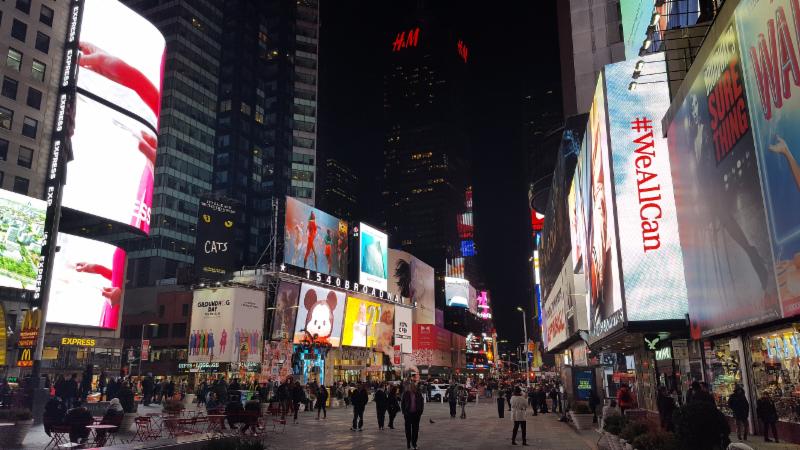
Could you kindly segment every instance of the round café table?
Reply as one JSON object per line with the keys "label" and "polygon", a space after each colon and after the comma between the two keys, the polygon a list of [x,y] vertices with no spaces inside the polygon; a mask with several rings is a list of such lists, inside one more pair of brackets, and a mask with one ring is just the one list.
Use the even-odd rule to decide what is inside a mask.
{"label": "round caf\u00e9 table", "polygon": [[[98,425],[87,425],[86,428],[90,430],[94,434],[94,438],[92,439],[93,445],[100,446],[100,447],[104,446],[109,436],[108,431],[115,430],[119,427],[112,425],[106,425],[100,424]],[[101,431],[106,431],[106,433],[99,435],[98,432]]]}

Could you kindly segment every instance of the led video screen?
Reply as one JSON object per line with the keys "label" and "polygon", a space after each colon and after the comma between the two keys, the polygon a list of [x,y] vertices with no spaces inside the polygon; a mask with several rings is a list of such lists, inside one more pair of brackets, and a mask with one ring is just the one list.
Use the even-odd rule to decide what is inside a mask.
{"label": "led video screen", "polygon": [[360,249],[359,282],[364,285],[387,292],[388,284],[388,235],[362,222],[360,226],[359,243]]}
{"label": "led video screen", "polygon": [[291,197],[286,197],[284,263],[343,278],[347,278],[348,244],[348,226],[346,222]]}
{"label": "led video screen", "polygon": [[15,193],[11,191],[0,189],[0,286],[5,287],[29,290],[34,289],[44,236],[44,227],[46,203],[41,200]]}

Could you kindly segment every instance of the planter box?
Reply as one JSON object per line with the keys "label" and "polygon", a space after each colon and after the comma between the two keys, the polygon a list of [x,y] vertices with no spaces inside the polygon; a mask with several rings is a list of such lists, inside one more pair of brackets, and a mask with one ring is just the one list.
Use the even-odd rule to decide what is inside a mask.
{"label": "planter box", "polygon": [[594,415],[590,413],[588,414],[577,414],[571,411],[570,412],[571,417],[575,427],[579,430],[589,430],[593,428],[593,419]]}
{"label": "planter box", "polygon": [[33,420],[32,419],[28,421],[21,421],[15,422],[15,427],[3,427],[3,431],[0,435],[0,448],[7,449],[22,448],[25,438],[33,424]]}

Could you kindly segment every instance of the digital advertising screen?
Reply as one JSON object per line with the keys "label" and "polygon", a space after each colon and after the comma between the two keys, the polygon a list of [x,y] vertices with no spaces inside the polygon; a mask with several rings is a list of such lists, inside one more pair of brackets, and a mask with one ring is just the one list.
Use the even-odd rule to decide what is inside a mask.
{"label": "digital advertising screen", "polygon": [[233,202],[229,200],[204,198],[200,200],[196,232],[196,245],[194,255],[194,260],[195,271],[199,279],[217,280],[225,278],[228,272],[234,269],[237,263],[237,253],[235,238],[235,230],[238,225],[237,212]]}
{"label": "digital advertising screen", "polygon": [[[767,219],[771,236],[771,248],[777,277],[783,317],[800,315],[800,208],[796,207],[800,202],[800,130],[797,125],[800,120],[800,71],[797,61],[800,44],[797,25],[800,21],[800,7],[796,1],[776,0],[768,2],[741,2],[735,12],[742,59],[742,69],[754,143],[764,195]],[[738,114],[732,114],[723,121],[718,134],[727,132],[728,137],[737,134]],[[737,103],[733,108],[742,111],[744,107]],[[736,102],[743,101],[743,95]],[[760,254],[767,258],[770,254]],[[790,72],[793,78],[789,81]]]}
{"label": "digital advertising screen", "polygon": [[412,311],[410,308],[398,306],[395,308],[394,341],[395,345],[401,345],[401,353],[411,353],[412,351],[413,330]]}
{"label": "digital advertising screen", "polygon": [[377,340],[377,326],[380,321],[382,303],[367,300],[363,300],[355,297],[348,297],[345,311],[344,322],[342,333],[342,345],[360,347],[374,348]]}
{"label": "digital advertising screen", "polygon": [[124,287],[126,259],[125,251],[110,244],[64,233],[59,233],[57,239],[57,251],[53,260],[53,267],[46,321],[48,322],[115,329],[118,327]]}
{"label": "digital advertising screen", "polygon": [[46,204],[44,201],[0,188],[0,287],[4,287],[28,290],[33,290],[37,274],[44,236],[44,228]]}
{"label": "digital advertising screen", "polygon": [[634,60],[639,57],[639,52],[647,36],[647,29],[650,24],[654,10],[655,0],[620,0],[619,4],[621,13],[623,36],[625,47],[625,58],[628,60]]}
{"label": "digital advertising screen", "polygon": [[[605,66],[609,132],[611,142],[615,198],[619,231],[621,238],[619,242],[625,295],[625,308],[628,321],[683,319],[688,311],[687,297],[667,141],[663,137],[661,121],[670,105],[664,53],[657,53],[639,58]],[[630,75],[636,68],[638,61],[643,61],[636,89],[629,89]]]}
{"label": "digital advertising screen", "polygon": [[362,222],[360,226],[359,242],[360,252],[359,277],[359,283],[383,291],[387,291],[388,285],[388,235]]}
{"label": "digital advertising screen", "polygon": [[265,292],[251,289],[234,287],[194,290],[189,343],[188,363],[203,362],[244,363],[261,361],[262,356],[265,298]]}
{"label": "digital advertising screen", "polygon": [[[161,93],[162,77],[165,53],[165,40],[155,26],[116,0],[85,0],[80,31],[77,83],[78,91],[74,109],[74,128],[71,132],[73,159],[67,165],[67,180],[64,188],[62,205],[67,208],[126,225],[145,234],[149,234]],[[133,38],[137,45],[130,45]]]}
{"label": "digital advertising screen", "polygon": [[588,191],[583,199],[585,204],[587,232],[586,255],[587,278],[590,295],[590,322],[592,339],[597,339],[622,325],[622,299],[621,295],[614,204],[609,156],[605,99],[603,84],[605,77],[600,73],[589,114],[589,120],[587,130],[587,152],[583,175]]}
{"label": "digital advertising screen", "polygon": [[435,324],[435,273],[434,269],[409,253],[400,250],[390,249],[388,258],[390,279],[388,283],[388,292],[401,297],[403,304],[412,305],[416,304],[415,313],[415,323]]}
{"label": "digital advertising screen", "polygon": [[348,223],[287,195],[286,202],[284,255],[284,262],[291,265],[342,278],[347,278],[348,273],[347,268],[349,246]]}
{"label": "digital advertising screen", "polygon": [[[703,67],[694,78],[683,80],[690,87],[684,98],[673,99],[680,106],[670,123],[667,135],[679,230],[689,302],[689,313],[693,338],[707,337],[775,319],[781,316],[773,265],[770,258],[771,250],[756,156],[746,98],[758,94],[745,89],[735,22],[730,20],[705,61],[697,60],[694,64]],[[723,123],[736,125],[738,132],[721,140],[721,134],[731,129]]]}
{"label": "digital advertising screen", "polygon": [[545,346],[548,350],[554,348],[565,341],[568,337],[567,332],[565,313],[565,294],[561,289],[561,285],[554,287],[544,304],[544,329],[542,335]]}
{"label": "digital advertising screen", "polygon": [[298,309],[293,342],[299,344],[306,340],[315,340],[315,342],[329,343],[333,347],[339,347],[342,334],[346,297],[344,292],[310,284],[302,283],[300,293],[300,300]]}
{"label": "digital advertising screen", "polygon": [[300,292],[300,284],[281,281],[278,288],[276,299],[276,304],[273,317],[271,335],[271,340],[293,340],[293,332],[296,322],[297,311],[299,307],[298,303]]}
{"label": "digital advertising screen", "polygon": [[469,295],[470,285],[468,280],[450,277],[445,277],[445,285],[446,305],[452,307],[458,307],[469,308]]}

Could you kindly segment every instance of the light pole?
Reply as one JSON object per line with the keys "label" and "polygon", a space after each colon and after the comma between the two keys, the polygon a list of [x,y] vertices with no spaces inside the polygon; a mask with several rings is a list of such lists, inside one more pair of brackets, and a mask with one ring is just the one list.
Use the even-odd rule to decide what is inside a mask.
{"label": "light pole", "polygon": [[138,375],[141,376],[142,372],[142,356],[143,348],[144,344],[143,343],[144,339],[145,327],[156,327],[159,325],[155,323],[148,323],[146,324],[142,324],[141,336],[140,343],[140,356],[138,366]]}
{"label": "light pole", "polygon": [[526,387],[530,390],[530,369],[528,359],[528,351],[527,347],[528,343],[527,326],[526,322],[527,318],[525,310],[521,307],[517,307],[517,310],[521,312],[523,320],[523,327],[525,338],[525,346],[524,350],[526,371]]}

